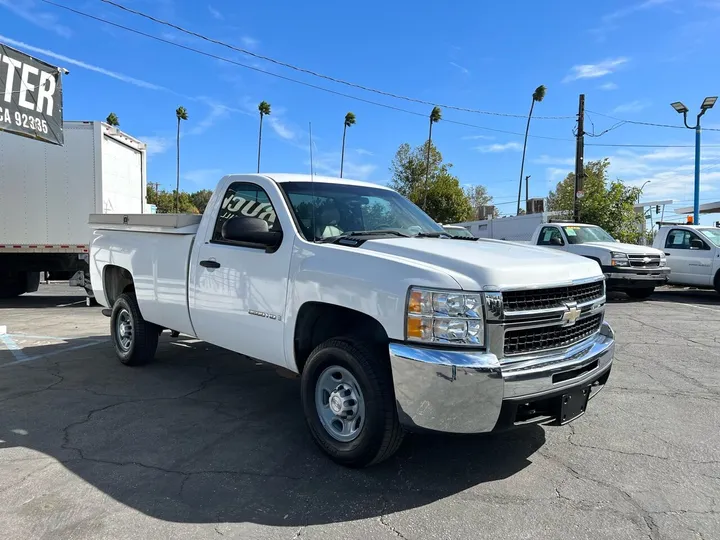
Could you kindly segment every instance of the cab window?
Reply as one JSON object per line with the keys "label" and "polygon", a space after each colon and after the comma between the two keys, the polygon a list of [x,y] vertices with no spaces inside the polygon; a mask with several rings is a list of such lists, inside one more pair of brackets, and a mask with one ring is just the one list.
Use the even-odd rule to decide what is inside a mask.
{"label": "cab window", "polygon": [[565,245],[561,233],[557,227],[545,227],[541,230],[539,238],[538,245],[544,245],[548,246],[555,245]]}
{"label": "cab window", "polygon": [[270,230],[281,230],[273,207],[268,195],[262,188],[254,184],[242,182],[235,182],[230,185],[225,194],[222,203],[214,228],[211,243],[228,243],[222,236],[222,225],[229,219],[236,217],[255,217],[265,220],[268,224]]}
{"label": "cab window", "polygon": [[702,239],[691,231],[680,229],[673,229],[668,234],[666,241],[665,248],[670,249],[683,249],[690,250],[692,246],[692,240],[701,241],[703,245],[703,249],[707,249],[707,245],[702,240]]}

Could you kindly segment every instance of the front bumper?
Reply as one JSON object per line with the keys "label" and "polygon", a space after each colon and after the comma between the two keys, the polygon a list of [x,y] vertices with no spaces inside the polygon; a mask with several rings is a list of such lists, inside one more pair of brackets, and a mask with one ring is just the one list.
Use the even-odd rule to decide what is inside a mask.
{"label": "front bumper", "polygon": [[399,420],[409,430],[426,430],[451,433],[480,433],[500,430],[520,424],[552,417],[553,401],[566,392],[583,387],[593,387],[592,398],[605,383],[611,370],[615,347],[614,332],[605,321],[596,335],[557,354],[514,359],[502,365],[494,354],[413,346],[402,343],[390,343],[390,355]]}
{"label": "front bumper", "polygon": [[606,284],[608,289],[616,289],[645,288],[665,285],[668,281],[671,270],[668,266],[649,268],[626,267],[602,266],[602,270],[606,278]]}

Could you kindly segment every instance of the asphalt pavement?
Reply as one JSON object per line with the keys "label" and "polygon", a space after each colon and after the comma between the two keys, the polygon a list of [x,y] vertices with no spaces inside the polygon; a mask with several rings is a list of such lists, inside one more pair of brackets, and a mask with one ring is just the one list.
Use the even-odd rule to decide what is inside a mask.
{"label": "asphalt pavement", "polygon": [[0,373],[0,520],[4,539],[303,539],[644,539],[710,540],[720,535],[720,296],[713,292],[662,290],[643,303],[620,295],[609,302],[606,317],[617,333],[617,354],[608,386],[591,402],[585,415],[567,426],[529,428],[498,436],[409,436],[394,459],[360,472],[336,466],[317,450],[306,429],[299,404],[299,380],[288,373],[192,339],[163,335],[154,364],[135,368],[123,366],[115,358],[109,340],[109,320],[65,285],[49,284],[36,293],[0,304]]}

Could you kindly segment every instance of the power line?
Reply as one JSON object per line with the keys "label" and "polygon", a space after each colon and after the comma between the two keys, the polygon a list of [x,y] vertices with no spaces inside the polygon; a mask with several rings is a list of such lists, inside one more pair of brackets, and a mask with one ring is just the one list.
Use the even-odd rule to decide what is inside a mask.
{"label": "power line", "polygon": [[[184,28],[173,23],[155,17],[110,0],[99,0],[102,2],[129,13],[152,21],[158,24],[164,25],[186,34],[232,50],[300,72],[336,83],[385,96],[406,101],[460,111],[486,115],[526,119],[527,115],[514,114],[480,110],[438,103],[396,94],[336,78],[253,52]],[[563,120],[575,118],[571,116],[534,116],[533,119],[544,119]]]}
{"label": "power line", "polygon": [[[645,144],[610,144],[590,143],[586,143],[586,146],[605,147],[627,147],[650,148],[694,148],[694,145],[667,145]],[[703,145],[703,148],[713,148],[720,147],[720,145]]]}
{"label": "power line", "polygon": [[[185,45],[117,23],[108,20],[49,0],[42,0],[43,2],[68,11],[80,16],[87,18],[157,41],[217,60],[247,69],[328,93],[376,106],[421,117],[427,118],[426,114],[371,100],[330,89],[269,71]],[[499,129],[443,118],[442,122],[493,132],[523,136],[525,133]],[[570,141],[570,139],[529,134],[531,138],[561,141]]]}
{"label": "power line", "polygon": [[[641,121],[625,120],[609,115],[593,111],[588,111],[594,114],[625,123],[639,125],[676,129],[685,129],[685,127],[683,126],[664,124],[648,122]],[[703,128],[703,130],[708,131],[720,131],[720,129],[712,128]]]}

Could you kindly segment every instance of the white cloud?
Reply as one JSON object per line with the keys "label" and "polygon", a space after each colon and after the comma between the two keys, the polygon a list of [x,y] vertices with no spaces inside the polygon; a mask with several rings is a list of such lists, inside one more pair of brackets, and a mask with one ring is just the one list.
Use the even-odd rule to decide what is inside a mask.
{"label": "white cloud", "polygon": [[362,148],[357,148],[353,150],[353,151],[359,155],[364,156],[370,156],[374,155],[373,152],[370,151]]}
{"label": "white cloud", "polygon": [[450,64],[452,66],[456,68],[465,74],[470,74],[470,70],[465,67],[460,65],[456,63],[451,61]]}
{"label": "white cloud", "polygon": [[548,184],[554,189],[556,184],[567,176],[567,174],[572,171],[567,169],[555,167],[550,167],[546,169],[546,176]]}
{"label": "white cloud", "polygon": [[209,112],[196,123],[192,123],[187,132],[190,135],[199,135],[204,133],[224,117],[227,116],[232,112],[236,112],[235,110],[222,104],[207,100],[206,102],[210,108]]}
{"label": "white cloud", "polygon": [[622,104],[614,108],[612,111],[613,114],[617,114],[633,112],[638,112],[648,107],[649,103],[645,101],[634,100],[634,101]]}
{"label": "white cloud", "polygon": [[161,86],[100,67],[77,60],[54,52],[49,50],[40,48],[0,35],[0,40],[10,45],[58,60],[63,63],[73,65],[99,73],[107,76],[145,89],[170,91]]}
{"label": "white cloud", "polygon": [[575,158],[565,158],[555,157],[544,154],[539,157],[540,158],[532,159],[533,163],[539,164],[554,165],[559,165],[574,166],[575,162]]}
{"label": "white cloud", "polygon": [[576,65],[571,68],[571,72],[563,79],[563,82],[568,82],[580,79],[585,79],[596,78],[611,74],[615,71],[617,67],[626,63],[630,60],[625,57],[619,57],[617,58],[604,60],[596,64],[588,64]]}
{"label": "white cloud", "polygon": [[602,90],[609,91],[618,89],[618,85],[617,84],[612,82],[609,82],[604,84],[599,87]]}
{"label": "white cloud", "polygon": [[258,40],[249,36],[241,36],[241,41],[244,46],[249,49],[253,49],[257,48],[259,44]]}
{"label": "white cloud", "polygon": [[138,137],[139,140],[147,144],[147,152],[148,156],[156,155],[161,154],[168,150],[172,142],[170,138],[162,136],[142,136]]}
{"label": "white cloud", "polygon": [[[4,7],[12,12],[19,17],[41,28],[52,31],[64,38],[68,38],[72,36],[72,30],[68,27],[60,24],[57,16],[50,12],[38,10],[39,4],[34,0],[0,0],[0,6]],[[5,25],[8,26],[8,21],[3,17]]]}
{"label": "white cloud", "polygon": [[644,0],[642,2],[624,7],[613,12],[607,14],[602,17],[602,21],[606,23],[613,22],[631,15],[639,11],[642,11],[659,5],[666,4],[675,0]]}
{"label": "white cloud", "polygon": [[[317,173],[335,177],[339,177],[340,173],[340,152],[318,152],[313,157],[313,165],[314,169]],[[369,179],[373,172],[377,169],[376,165],[368,163],[361,163],[353,160],[346,151],[343,169],[343,177],[348,179],[361,180],[365,181]],[[309,167],[310,163],[309,159],[304,163]]]}
{"label": "white cloud", "polygon": [[270,116],[266,117],[266,120],[275,133],[281,138],[285,140],[294,140],[296,137],[296,133],[282,120],[276,116]]}
{"label": "white cloud", "polygon": [[496,153],[508,151],[518,151],[522,149],[522,144],[515,142],[510,142],[502,144],[498,143],[489,145],[476,147],[476,149],[482,153]]}
{"label": "white cloud", "polygon": [[465,140],[494,140],[495,138],[494,136],[482,135],[472,135],[468,136],[464,136],[460,139]]}
{"label": "white cloud", "polygon": [[222,20],[224,19],[224,15],[218,10],[211,5],[208,5],[208,9],[210,14],[214,19],[218,20]]}
{"label": "white cloud", "polygon": [[201,187],[203,187],[211,183],[214,184],[221,178],[223,172],[221,169],[213,168],[201,169],[192,170],[182,173],[181,174],[182,179],[187,180]]}

